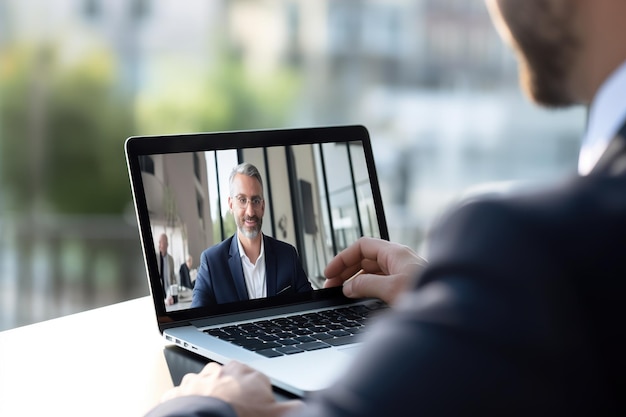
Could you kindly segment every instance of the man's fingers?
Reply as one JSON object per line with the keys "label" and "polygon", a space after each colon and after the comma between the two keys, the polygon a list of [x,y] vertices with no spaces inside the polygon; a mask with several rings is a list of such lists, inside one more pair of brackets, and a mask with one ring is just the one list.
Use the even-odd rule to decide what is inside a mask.
{"label": "man's fingers", "polygon": [[256,372],[254,369],[240,362],[233,360],[224,365],[222,369],[225,375],[240,376],[254,372]]}
{"label": "man's fingers", "polygon": [[403,287],[403,283],[398,282],[404,278],[397,275],[385,276],[387,275],[362,274],[344,285],[343,291],[346,296],[352,298],[356,298],[373,297],[381,299],[389,304],[393,303],[397,295]]}
{"label": "man's fingers", "polygon": [[344,263],[344,258],[338,255],[329,263],[324,272],[324,274],[327,278],[334,279],[338,279],[345,280],[349,278],[361,269],[361,259],[359,258],[357,262],[348,265]]}
{"label": "man's fingers", "polygon": [[380,239],[365,237],[360,237],[357,241],[341,252],[329,262],[324,272],[325,276],[330,278],[334,278],[341,275],[345,280],[362,268],[361,262],[365,259],[376,261],[378,252],[390,243]]}
{"label": "man's fingers", "polygon": [[372,274],[378,274],[384,272],[379,264],[377,260],[369,259],[363,259],[361,262],[361,266],[363,270],[367,273]]}
{"label": "man's fingers", "polygon": [[216,362],[209,362],[200,372],[199,374],[204,376],[205,375],[209,375],[220,370],[223,366]]}

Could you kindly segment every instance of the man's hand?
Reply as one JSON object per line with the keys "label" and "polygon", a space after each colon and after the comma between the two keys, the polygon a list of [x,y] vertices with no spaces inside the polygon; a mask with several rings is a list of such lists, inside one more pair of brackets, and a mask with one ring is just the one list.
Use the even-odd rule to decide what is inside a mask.
{"label": "man's hand", "polygon": [[[397,297],[408,288],[426,264],[425,260],[420,257],[412,250],[406,246],[375,238],[363,237],[356,242],[338,254],[327,266],[324,272],[327,279],[323,287],[332,287],[343,285],[343,293],[347,296],[352,298],[373,297],[381,299],[389,304],[393,304]],[[361,270],[364,270],[352,280],[348,279],[356,274]]]}
{"label": "man's hand", "polygon": [[302,405],[301,401],[276,402],[269,379],[263,374],[245,365],[235,361],[232,361],[223,366],[213,362],[207,364],[199,374],[188,374],[184,376],[179,386],[172,389],[164,394],[162,401],[166,401],[177,397],[191,395],[201,395],[215,397],[227,402],[232,405],[239,417],[268,416],[280,416],[296,407]]}

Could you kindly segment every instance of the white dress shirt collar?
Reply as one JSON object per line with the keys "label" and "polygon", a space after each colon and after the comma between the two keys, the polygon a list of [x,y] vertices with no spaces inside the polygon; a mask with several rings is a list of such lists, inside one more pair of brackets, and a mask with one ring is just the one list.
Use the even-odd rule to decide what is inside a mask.
{"label": "white dress shirt collar", "polygon": [[604,81],[593,100],[590,107],[588,125],[581,149],[579,159],[578,170],[581,175],[587,175],[592,169],[606,149],[612,138],[616,135],[626,118],[626,61]]}
{"label": "white dress shirt collar", "polygon": [[267,296],[266,280],[266,271],[264,255],[264,240],[262,235],[261,238],[261,246],[259,255],[254,264],[250,260],[246,254],[237,234],[237,240],[244,277],[248,293],[249,299],[264,298]]}

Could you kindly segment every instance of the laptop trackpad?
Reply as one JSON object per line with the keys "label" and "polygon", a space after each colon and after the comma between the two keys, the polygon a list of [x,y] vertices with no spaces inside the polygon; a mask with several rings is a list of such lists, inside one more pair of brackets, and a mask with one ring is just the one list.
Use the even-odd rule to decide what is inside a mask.
{"label": "laptop trackpad", "polygon": [[279,357],[250,362],[249,365],[268,375],[275,385],[288,391],[300,395],[313,392],[327,387],[344,373],[358,351],[358,347],[347,346],[340,349],[324,349],[293,355]]}

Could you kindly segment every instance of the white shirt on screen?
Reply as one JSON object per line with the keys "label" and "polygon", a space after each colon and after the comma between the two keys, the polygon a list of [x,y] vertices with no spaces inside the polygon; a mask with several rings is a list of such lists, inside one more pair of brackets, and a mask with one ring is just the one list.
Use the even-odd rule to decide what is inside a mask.
{"label": "white shirt on screen", "polygon": [[243,248],[239,239],[237,238],[238,246],[246,285],[249,299],[263,298],[267,296],[266,281],[266,269],[264,255],[264,242],[261,237],[261,247],[259,256],[254,264],[250,261]]}

